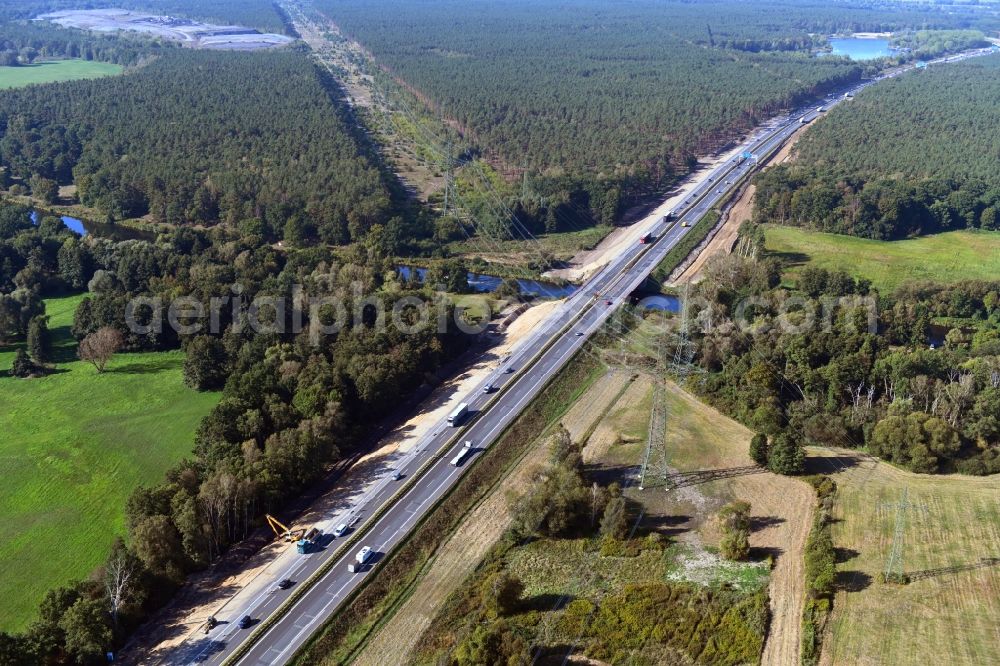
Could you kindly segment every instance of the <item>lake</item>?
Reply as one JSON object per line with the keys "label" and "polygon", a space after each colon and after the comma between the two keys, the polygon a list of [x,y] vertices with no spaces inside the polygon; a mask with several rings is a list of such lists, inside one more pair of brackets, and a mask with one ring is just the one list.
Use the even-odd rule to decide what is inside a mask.
{"label": "lake", "polygon": [[833,50],[831,55],[845,56],[860,61],[893,56],[893,51],[889,48],[890,40],[885,38],[853,38],[834,38],[828,39]]}

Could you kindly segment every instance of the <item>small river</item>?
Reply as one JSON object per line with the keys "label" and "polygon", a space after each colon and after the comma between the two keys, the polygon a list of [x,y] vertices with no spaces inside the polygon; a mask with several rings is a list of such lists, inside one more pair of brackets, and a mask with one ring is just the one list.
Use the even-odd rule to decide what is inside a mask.
{"label": "small river", "polygon": [[[556,299],[568,297],[577,291],[578,286],[570,284],[562,285],[548,282],[531,280],[516,279],[521,294]],[[467,278],[470,287],[477,293],[485,293],[495,291],[503,281],[503,278],[469,272]],[[422,283],[426,278],[427,268],[404,266],[397,266],[400,275],[403,280],[409,280],[411,273],[415,271],[417,280]]]}
{"label": "small river", "polygon": [[[569,297],[580,288],[572,284],[559,284],[543,281],[516,279],[520,294],[528,296],[557,299]],[[680,312],[680,303],[678,297],[666,295],[655,294],[642,297],[636,302],[640,308],[673,312]],[[476,293],[487,293],[497,290],[504,278],[470,272],[466,275],[469,285]],[[404,266],[396,266],[402,280],[409,280],[411,273],[415,271],[417,280],[422,283],[426,280],[427,268]]]}
{"label": "small river", "polygon": [[[154,237],[152,233],[117,225],[96,223],[85,221],[69,216],[60,216],[64,226],[81,236],[92,235],[103,238],[108,238],[114,240],[153,240]],[[33,224],[38,224],[38,211],[31,211],[30,216]]]}

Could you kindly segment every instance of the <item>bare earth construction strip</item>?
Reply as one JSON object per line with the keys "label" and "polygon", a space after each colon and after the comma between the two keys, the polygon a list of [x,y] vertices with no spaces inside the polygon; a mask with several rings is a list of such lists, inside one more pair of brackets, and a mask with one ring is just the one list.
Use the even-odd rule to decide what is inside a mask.
{"label": "bare earth construction strip", "polygon": [[222,26],[198,22],[187,19],[136,12],[120,9],[95,9],[62,11],[41,15],[36,19],[50,21],[64,27],[101,32],[132,31],[179,42],[188,47],[208,49],[249,50],[266,49],[291,43],[294,39],[284,35],[260,33],[254,29],[241,26]]}

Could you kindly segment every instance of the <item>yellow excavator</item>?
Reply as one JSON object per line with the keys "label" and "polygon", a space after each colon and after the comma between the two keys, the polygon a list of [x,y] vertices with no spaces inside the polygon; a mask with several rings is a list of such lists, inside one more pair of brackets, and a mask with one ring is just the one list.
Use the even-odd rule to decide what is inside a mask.
{"label": "yellow excavator", "polygon": [[276,535],[276,538],[281,539],[286,542],[291,542],[300,540],[305,532],[305,528],[292,529],[286,526],[269,514],[266,514],[266,520]]}

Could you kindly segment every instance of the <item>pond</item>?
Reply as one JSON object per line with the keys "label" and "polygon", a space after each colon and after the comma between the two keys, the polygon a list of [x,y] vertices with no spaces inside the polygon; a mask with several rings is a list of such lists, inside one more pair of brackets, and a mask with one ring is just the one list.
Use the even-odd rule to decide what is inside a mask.
{"label": "pond", "polygon": [[[152,233],[112,224],[104,224],[85,221],[69,216],[60,216],[65,227],[82,236],[91,234],[97,237],[108,238],[114,240],[153,240],[154,236]],[[31,211],[30,216],[33,224],[38,224],[38,215],[36,211]]]}
{"label": "pond", "polygon": [[858,61],[868,60],[893,56],[893,50],[889,47],[890,41],[886,38],[862,38],[853,37],[849,38],[833,38],[829,39],[832,49],[832,55],[845,56]]}
{"label": "pond", "polygon": [[680,301],[678,297],[670,295],[653,294],[642,298],[638,301],[637,306],[644,309],[653,310],[666,311],[674,313],[679,313],[681,309]]}
{"label": "pond", "polygon": [[[579,288],[571,284],[562,285],[548,282],[522,279],[516,279],[521,294],[556,299],[568,297]],[[469,272],[467,278],[470,287],[477,293],[485,293],[495,291],[503,281],[503,278],[494,276]],[[411,271],[415,271],[417,280],[422,283],[426,278],[427,269],[419,267],[396,266],[402,280],[410,280]]]}

